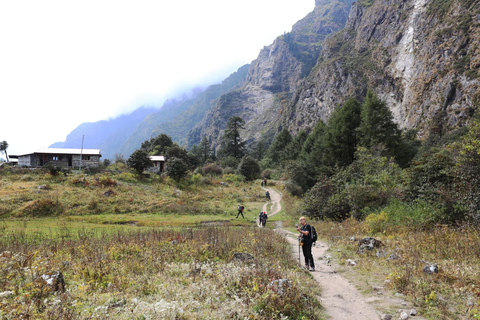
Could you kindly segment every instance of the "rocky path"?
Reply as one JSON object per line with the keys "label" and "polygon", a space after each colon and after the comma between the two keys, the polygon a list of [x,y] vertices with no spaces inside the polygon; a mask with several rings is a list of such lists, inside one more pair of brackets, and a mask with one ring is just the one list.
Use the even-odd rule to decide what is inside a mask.
{"label": "rocky path", "polygon": [[[405,312],[404,318],[409,315],[411,309],[403,299],[391,296],[388,292],[376,291],[368,295],[364,295],[348,280],[336,271],[340,266],[323,258],[327,256],[326,252],[329,248],[327,244],[318,240],[316,246],[312,248],[312,253],[315,260],[316,271],[310,273],[320,287],[322,292],[320,300],[329,319],[340,320],[364,320],[387,319],[401,319],[402,312]],[[272,188],[263,188],[270,191],[272,201],[267,202],[262,209],[266,211],[269,217],[273,216],[281,210],[281,193]],[[297,234],[281,228],[281,224],[276,227],[277,232],[282,232],[291,245],[293,254],[302,266],[304,259],[300,249],[298,245]],[[394,314],[391,318],[379,310],[390,310]],[[413,318],[425,320],[422,317],[416,316]]]}

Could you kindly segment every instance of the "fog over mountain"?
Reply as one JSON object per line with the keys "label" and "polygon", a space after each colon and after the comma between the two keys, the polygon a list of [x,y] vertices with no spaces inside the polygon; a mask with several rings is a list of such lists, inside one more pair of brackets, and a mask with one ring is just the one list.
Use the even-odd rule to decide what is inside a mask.
{"label": "fog over mountain", "polygon": [[[99,123],[97,134],[99,138],[105,133],[104,139],[91,147],[102,148],[107,159],[118,152],[127,157],[145,141],[161,133],[169,134],[173,140],[186,147],[196,144],[205,136],[214,149],[218,147],[228,119],[232,116],[240,116],[247,124],[242,136],[249,143],[261,140],[268,142],[284,127],[294,134],[302,130],[310,131],[320,120],[326,122],[334,111],[352,96],[362,101],[369,88],[385,101],[402,128],[417,130],[418,138],[425,138],[432,125],[442,125],[443,131],[453,130],[466,124],[479,107],[480,99],[480,48],[476,44],[480,43],[480,7],[474,1],[452,0],[447,7],[434,0],[353,1],[349,0],[316,0],[314,10],[295,24],[290,32],[280,35],[269,45],[260,50],[257,59],[239,69],[220,84],[211,85],[192,96],[170,100],[158,111],[131,118],[131,123],[124,125],[129,133],[114,141],[106,139],[115,131],[99,128],[107,125],[108,121]],[[71,139],[67,139],[64,146],[70,146]],[[111,122],[107,126],[117,126]]]}

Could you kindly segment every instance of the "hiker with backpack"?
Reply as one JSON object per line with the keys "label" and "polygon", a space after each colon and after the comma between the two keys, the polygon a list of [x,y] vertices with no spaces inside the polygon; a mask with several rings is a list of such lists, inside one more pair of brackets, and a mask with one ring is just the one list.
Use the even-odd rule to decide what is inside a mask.
{"label": "hiker with backpack", "polygon": [[312,231],[315,229],[306,223],[306,218],[304,217],[299,218],[300,226],[296,225],[296,230],[300,232],[298,236],[305,260],[305,264],[304,268],[310,271],[315,271],[315,267],[314,260],[312,254],[312,244],[317,240],[314,237],[314,233],[316,237],[316,232]]}
{"label": "hiker with backpack", "polygon": [[261,211],[259,214],[259,222],[261,227],[265,227],[267,219],[268,219],[268,216],[265,211]]}
{"label": "hiker with backpack", "polygon": [[244,206],[240,204],[238,204],[237,210],[238,210],[236,218],[238,218],[241,213],[242,217],[243,219],[244,217],[243,213],[244,209]]}
{"label": "hiker with backpack", "polygon": [[265,196],[266,194],[266,199],[271,200],[270,194],[268,190],[267,189]]}

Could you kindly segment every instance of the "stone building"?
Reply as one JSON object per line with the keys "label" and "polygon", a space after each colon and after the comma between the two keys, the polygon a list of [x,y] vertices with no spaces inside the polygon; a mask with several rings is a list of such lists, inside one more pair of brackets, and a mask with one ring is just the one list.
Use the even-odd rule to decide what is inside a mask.
{"label": "stone building", "polygon": [[98,167],[100,163],[101,154],[99,149],[78,149],[56,148],[44,148],[46,149],[41,149],[32,153],[22,155],[18,155],[18,166],[23,167],[41,167],[51,162],[57,166],[68,168],[77,168]]}

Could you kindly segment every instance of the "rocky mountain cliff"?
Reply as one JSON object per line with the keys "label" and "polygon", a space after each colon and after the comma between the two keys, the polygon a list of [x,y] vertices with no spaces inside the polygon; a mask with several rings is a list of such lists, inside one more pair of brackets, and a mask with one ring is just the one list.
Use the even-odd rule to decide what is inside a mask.
{"label": "rocky mountain cliff", "polygon": [[320,120],[326,121],[334,109],[339,106],[351,95],[361,100],[368,88],[373,89],[378,96],[387,102],[401,127],[418,129],[420,137],[424,137],[434,115],[439,114],[448,128],[453,129],[464,124],[480,105],[480,90],[480,6],[478,1],[468,0],[378,0],[353,3],[345,28],[325,42],[323,51],[315,68],[295,93],[285,118],[292,132],[311,127]]}
{"label": "rocky mountain cliff", "polygon": [[302,79],[309,74],[315,64],[322,49],[322,44],[325,39],[345,26],[352,0],[335,0],[331,1],[317,0],[315,10],[294,25],[291,32],[278,37],[272,44],[263,48],[257,59],[252,62],[245,82],[241,88],[231,91],[220,98],[215,106],[195,129],[191,131],[188,137],[188,146],[198,143],[205,134],[214,147],[218,147],[225,128],[229,118],[234,115],[240,116],[246,123],[246,127],[243,133],[244,138],[249,141],[257,140],[263,138],[270,141],[282,125],[282,114],[286,111],[293,93],[300,89],[302,85]]}
{"label": "rocky mountain cliff", "polygon": [[280,36],[270,45],[263,48],[252,63],[241,68],[220,84],[212,86],[190,97],[169,101],[160,111],[147,115],[122,143],[115,145],[117,151],[127,157],[146,140],[161,133],[171,135],[173,140],[187,147],[198,144],[205,135],[214,148],[218,147],[229,117],[241,116],[247,124],[241,136],[249,142],[262,139],[268,143],[285,126],[294,134],[303,129],[310,130],[320,121],[327,122],[333,111],[352,96],[362,101],[368,89],[372,89],[381,99],[385,100],[403,129],[417,129],[419,138],[426,137],[434,117],[447,131],[464,125],[480,106],[480,0],[361,0],[354,3],[350,0],[316,0],[315,9],[292,27],[292,31]]}

